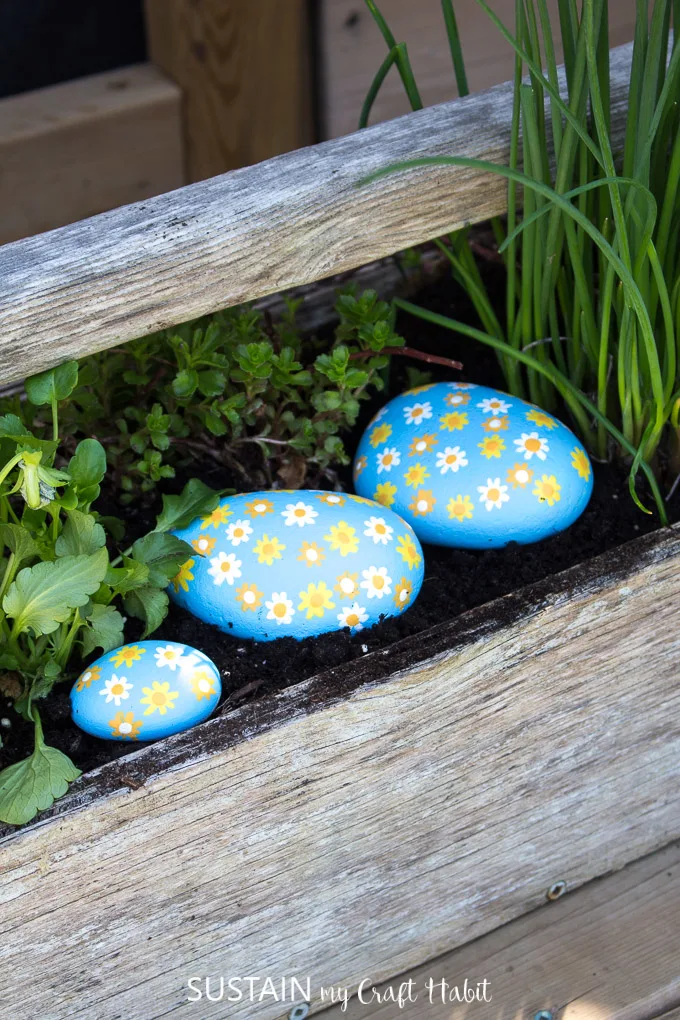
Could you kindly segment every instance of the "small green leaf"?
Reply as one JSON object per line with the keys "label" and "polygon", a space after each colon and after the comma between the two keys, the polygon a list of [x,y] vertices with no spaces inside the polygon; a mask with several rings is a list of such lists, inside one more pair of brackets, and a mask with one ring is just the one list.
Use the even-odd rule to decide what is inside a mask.
{"label": "small green leaf", "polygon": [[192,554],[192,548],[185,542],[170,533],[153,532],[134,542],[132,549],[132,557],[137,561],[146,565],[149,570],[149,584],[163,589],[177,573],[180,567]]}
{"label": "small green leaf", "polygon": [[207,397],[214,397],[223,393],[226,385],[226,377],[221,371],[215,370],[208,370],[198,373],[198,387],[201,393]]}
{"label": "small green leaf", "polygon": [[130,593],[123,604],[127,613],[145,622],[145,628],[141,638],[145,638],[160,626],[167,614],[169,602],[166,592],[151,586],[145,586]]}
{"label": "small green leaf", "polygon": [[105,451],[101,444],[95,439],[88,438],[81,441],[69,463],[68,472],[71,479],[71,483],[78,495],[80,504],[90,505],[98,498],[100,490],[99,486],[106,473],[107,464]]}
{"label": "small green leaf", "polygon": [[82,633],[82,647],[84,656],[89,656],[97,647],[101,648],[104,653],[123,644],[124,619],[113,606],[107,605],[94,604],[86,622],[86,627]]}
{"label": "small green leaf", "polygon": [[16,557],[17,561],[21,563],[38,555],[38,548],[32,537],[27,529],[21,526],[10,523],[2,523],[0,526],[0,543],[4,543]]}
{"label": "small green leaf", "polygon": [[163,495],[163,508],[157,519],[155,532],[165,532],[186,527],[198,517],[211,513],[217,506],[222,494],[212,489],[197,479],[191,479],[185,486],[181,494],[176,496],[168,495]]}
{"label": "small green leaf", "polygon": [[105,583],[110,586],[115,594],[126,594],[135,589],[146,585],[149,579],[149,567],[145,564],[129,557],[123,556],[123,567],[109,567],[106,574]]}
{"label": "small green leaf", "polygon": [[73,510],[68,515],[61,534],[55,544],[55,552],[58,557],[68,556],[89,555],[102,548],[106,542],[106,536],[103,528],[92,515]]}
{"label": "small green leaf", "polygon": [[25,380],[25,387],[28,398],[34,405],[50,404],[54,400],[60,401],[66,399],[76,386],[78,378],[78,361],[70,361]]}
{"label": "small green leaf", "polygon": [[92,555],[65,556],[55,561],[40,562],[34,566],[22,569],[10,586],[3,600],[3,609],[8,616],[14,619],[14,629],[20,633],[31,630],[37,636],[51,633],[62,623],[70,619],[72,610],[86,604],[90,595],[95,593],[104,579],[108,563],[108,552],[103,548]]}
{"label": "small green leaf", "polygon": [[36,726],[35,747],[30,757],[7,768],[0,772],[0,820],[8,824],[21,825],[31,821],[39,811],[43,811],[50,807],[54,801],[65,794],[69,786],[81,773],[65,754],[45,744],[37,711],[33,708],[33,718]]}
{"label": "small green leaf", "polygon": [[192,369],[185,369],[178,372],[172,384],[172,389],[177,397],[186,399],[192,396],[198,385],[198,373]]}

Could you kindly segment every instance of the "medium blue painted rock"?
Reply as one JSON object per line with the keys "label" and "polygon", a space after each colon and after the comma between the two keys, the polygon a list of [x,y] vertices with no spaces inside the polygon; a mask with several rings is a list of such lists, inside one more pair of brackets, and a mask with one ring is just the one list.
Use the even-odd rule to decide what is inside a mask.
{"label": "medium blue painted rock", "polygon": [[303,490],[259,492],[226,497],[213,513],[174,533],[192,545],[197,554],[185,563],[169,588],[173,600],[204,621],[238,637],[266,641],[287,635],[298,639],[349,627],[353,633],[377,623],[381,616],[393,616],[405,610],[419,592],[424,572],[422,551],[412,528],[388,509],[369,500],[341,493]]}
{"label": "medium blue painted rock", "polygon": [[104,654],[85,670],[74,684],[70,696],[73,721],[86,732],[101,738],[129,741],[155,740],[187,729],[205,720],[217,705],[221,692],[221,683],[218,669],[206,655],[184,644],[147,640],[124,646]]}
{"label": "medium blue painted rock", "polygon": [[575,521],[587,506],[593,489],[592,469],[584,448],[569,429],[553,417],[526,402],[490,388],[460,383],[438,383],[412,390],[390,401],[374,418],[361,439],[354,465],[355,491],[391,508],[411,524],[422,542],[462,548],[502,547],[510,542],[533,543],[563,530]]}

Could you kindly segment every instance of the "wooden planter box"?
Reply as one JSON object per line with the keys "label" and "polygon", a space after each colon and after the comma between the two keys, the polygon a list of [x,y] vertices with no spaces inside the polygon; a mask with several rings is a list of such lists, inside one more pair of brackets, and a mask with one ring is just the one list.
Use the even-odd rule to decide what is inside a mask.
{"label": "wooden planter box", "polygon": [[[310,975],[313,987],[382,980],[468,941],[540,905],[556,881],[572,888],[665,845],[680,834],[680,691],[676,680],[680,636],[680,528],[656,533],[401,642],[125,757],[81,778],[42,820],[1,839],[0,999],[11,1017],[153,1018],[189,1010],[187,980],[208,975]],[[399,157],[450,151],[504,160],[509,140],[509,87],[503,87],[286,156],[0,249],[0,381],[4,382],[210,310],[323,277],[503,210],[503,183],[469,172],[427,169],[356,189],[364,174]],[[196,1006],[194,1016],[275,1020],[287,1011],[268,1001]],[[613,90],[621,116],[631,51],[613,53]]]}

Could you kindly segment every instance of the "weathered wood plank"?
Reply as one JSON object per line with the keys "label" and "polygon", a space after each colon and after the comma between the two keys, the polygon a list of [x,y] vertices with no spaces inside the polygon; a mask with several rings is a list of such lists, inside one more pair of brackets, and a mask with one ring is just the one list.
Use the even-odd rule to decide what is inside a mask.
{"label": "weathered wood plank", "polygon": [[[441,153],[455,153],[507,162],[510,130],[511,86],[502,85],[483,93],[414,114],[249,167],[34,238],[0,248],[0,382],[12,381],[71,357],[78,357],[194,316],[348,270],[468,223],[481,221],[504,210],[505,190],[501,178],[467,170],[432,168],[395,175],[359,189],[356,184],[369,173],[399,159]],[[631,50],[624,46],[612,53],[613,120],[619,133],[624,125]]]}
{"label": "weathered wood plank", "polygon": [[182,90],[188,180],[197,181],[301,147],[313,141],[309,71],[309,45],[306,0],[204,0],[200,4],[189,0],[145,0],[149,56]]}
{"label": "weathered wood plank", "polygon": [[[39,1016],[155,1019],[186,1007],[189,975],[310,974],[315,984],[355,986],[368,974],[375,982],[436,957],[542,904],[552,883],[564,879],[572,889],[680,836],[680,691],[676,678],[680,637],[680,529],[669,529],[622,547],[601,558],[473,611],[452,622],[328,673],[120,760],[82,779],[44,822],[9,836],[0,845],[3,908],[0,923],[0,993],[13,1020]],[[203,1003],[202,1018],[275,1019],[283,1011],[273,1002]]]}
{"label": "weathered wood plank", "polygon": [[153,65],[144,64],[77,80],[0,100],[0,244],[44,231],[177,188],[183,184],[180,111],[181,97],[178,88]]}
{"label": "weathered wood plank", "polygon": [[[671,846],[541,908],[445,956],[396,977],[378,988],[374,998],[370,982],[362,991],[361,1001],[353,999],[345,1009],[339,1004],[321,1013],[323,1020],[394,1020],[398,1016],[420,1020],[467,1020],[473,1015],[480,1020],[496,1020],[501,1016],[530,1018],[543,1009],[566,1020],[650,1020],[663,1014],[664,1020],[680,1015],[680,1010],[664,1011],[680,1003],[680,845]],[[463,1004],[450,998],[456,985],[462,993],[466,977],[471,991],[486,978],[488,1001]],[[409,980],[411,993],[401,1010],[388,1000],[390,987],[396,993]]]}
{"label": "weathered wood plank", "polygon": [[[335,137],[356,130],[361,106],[375,74],[386,54],[385,41],[367,9],[355,0],[320,0],[320,33],[322,92],[322,121],[326,137]],[[450,100],[457,94],[450,53],[442,16],[441,0],[382,0],[379,6],[398,42],[407,42],[409,56],[424,104],[428,106]],[[470,90],[478,91],[512,78],[514,71],[514,51],[474,0],[456,0],[455,6]],[[372,123],[409,113],[410,107],[399,74],[392,68],[383,84],[372,111]],[[615,46],[634,39],[635,4],[627,2],[609,4],[610,45]],[[493,11],[512,29],[515,19],[515,0],[493,0]],[[558,0],[548,0],[548,10],[557,25]],[[558,36],[556,50],[558,60],[563,58]]]}

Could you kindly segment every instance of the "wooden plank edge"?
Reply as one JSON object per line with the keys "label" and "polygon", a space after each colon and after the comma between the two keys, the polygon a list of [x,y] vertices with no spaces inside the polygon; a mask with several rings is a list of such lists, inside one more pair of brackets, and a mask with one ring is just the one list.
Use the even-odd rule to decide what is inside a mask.
{"label": "wooden plank edge", "polygon": [[[366,176],[391,163],[420,156],[455,153],[506,164],[511,134],[512,84],[508,83],[477,94],[433,107],[292,153],[0,248],[0,383],[7,383],[72,358],[76,358],[200,315],[343,272],[504,211],[507,192],[502,178],[466,169],[434,167],[389,176],[362,188],[357,186]],[[611,52],[611,68],[614,145],[624,130],[632,49],[627,45]]]}
{"label": "wooden plank edge", "polygon": [[[380,984],[373,1002],[370,982],[361,998],[312,1011],[325,1020],[393,1020],[398,1016],[420,1020],[461,1020],[472,1015],[482,1020],[506,1016],[532,1017],[543,1010],[562,1020],[647,1020],[660,1016],[668,1020],[680,1014],[680,925],[676,923],[680,912],[680,844],[674,843],[534,910],[453,951]],[[442,1001],[443,980],[449,987],[449,996],[457,986],[462,993],[466,977],[471,991],[486,979],[489,985],[473,1003]],[[404,997],[402,1007],[390,1001],[390,989]]]}
{"label": "wooden plank edge", "polygon": [[67,795],[27,826],[0,825],[0,846],[60,820],[67,815],[84,810],[101,799],[123,795],[148,784],[163,775],[209,758],[213,752],[229,749],[278,727],[293,725],[295,721],[313,713],[330,711],[357,691],[383,685],[409,671],[430,664],[456,650],[527,619],[542,609],[587,597],[621,582],[653,565],[680,556],[680,524],[638,538],[590,560],[466,612],[449,621],[386,648],[318,674],[287,689],[218,715],[193,729],[149,745],[86,773],[73,783]]}

